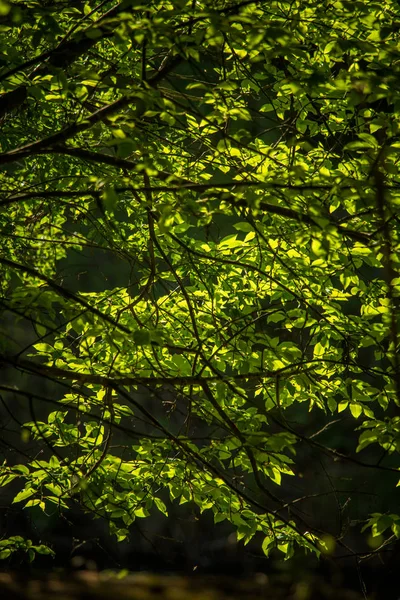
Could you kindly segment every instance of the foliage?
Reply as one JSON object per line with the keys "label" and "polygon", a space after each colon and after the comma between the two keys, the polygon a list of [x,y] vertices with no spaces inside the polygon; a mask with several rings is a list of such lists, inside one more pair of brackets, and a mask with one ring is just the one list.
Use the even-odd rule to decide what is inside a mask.
{"label": "foliage", "polygon": [[51,555],[55,553],[45,545],[34,545],[31,540],[25,540],[20,536],[12,536],[7,539],[0,541],[0,559],[4,560],[10,556],[13,552],[22,551],[27,552],[28,558],[31,563],[35,559],[36,553],[40,554]]}
{"label": "foliage", "polygon": [[[341,524],[337,532],[321,528],[302,510],[311,496],[323,506],[329,496],[336,498],[338,514],[343,515],[348,482],[327,480],[317,491],[302,476],[317,454],[357,468],[370,467],[374,478],[396,476],[400,448],[399,277],[398,181],[400,56],[398,41],[399,8],[396,2],[308,0],[183,0],[52,2],[0,2],[1,53],[1,245],[2,361],[9,378],[0,388],[9,413],[16,398],[23,402],[32,416],[21,428],[25,460],[6,455],[1,471],[1,486],[18,484],[13,502],[49,513],[67,510],[74,503],[109,522],[111,532],[124,541],[133,522],[156,509],[167,515],[168,502],[189,503],[213,513],[215,522],[229,521],[245,544],[256,535],[266,555],[275,546],[289,558],[297,545],[312,551],[332,551],[364,526],[380,543],[364,547],[366,552],[399,536],[399,517],[387,508]],[[49,396],[40,388],[40,380],[58,382]],[[321,425],[334,432],[328,445],[320,439]]]}

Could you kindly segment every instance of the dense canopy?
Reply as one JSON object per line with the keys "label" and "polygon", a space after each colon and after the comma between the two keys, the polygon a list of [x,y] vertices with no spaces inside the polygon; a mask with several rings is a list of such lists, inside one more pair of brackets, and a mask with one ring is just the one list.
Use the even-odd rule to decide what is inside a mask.
{"label": "dense canopy", "polygon": [[[1,170],[0,209],[1,361],[5,375],[0,383],[4,422],[0,484],[13,490],[13,502],[48,515],[66,511],[76,503],[93,516],[105,518],[119,541],[129,537],[131,523],[158,510],[167,515],[169,503],[192,503],[201,512],[212,511],[215,523],[227,520],[245,544],[255,537],[266,554],[275,546],[289,557],[296,547],[339,554],[377,551],[400,534],[400,515],[394,514],[400,450],[399,277],[399,217],[400,7],[391,0],[261,0],[85,1],[0,1]],[[52,549],[5,531],[0,546],[0,559],[24,547],[31,559]]]}

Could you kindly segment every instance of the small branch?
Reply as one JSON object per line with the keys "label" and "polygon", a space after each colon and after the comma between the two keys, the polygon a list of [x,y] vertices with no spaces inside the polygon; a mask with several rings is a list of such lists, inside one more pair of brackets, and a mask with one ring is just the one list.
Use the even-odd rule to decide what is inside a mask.
{"label": "small branch", "polygon": [[132,335],[132,332],[126,327],[120,324],[111,317],[90,304],[85,300],[79,296],[58,284],[50,278],[40,273],[35,269],[26,265],[21,264],[2,257],[0,257],[0,264],[4,264],[13,269],[23,272],[44,282],[61,296],[86,308],[90,313],[99,317],[117,329],[118,329],[125,333]]}
{"label": "small branch", "polygon": [[[113,115],[121,109],[135,103],[137,96],[134,94],[124,96],[94,112],[77,123],[74,123],[51,135],[0,155],[0,162],[3,164],[8,164],[27,157],[46,148],[51,148],[58,144],[62,144],[77,134],[87,130],[97,123],[105,121],[108,117]],[[183,59],[179,56],[175,56],[164,65],[147,83],[151,87],[156,87],[158,83],[166,77],[174,67],[178,65]]]}
{"label": "small branch", "polygon": [[290,367],[280,369],[276,371],[270,371],[266,370],[252,373],[231,375],[218,374],[214,376],[199,376],[197,375],[164,377],[156,376],[145,377],[128,375],[118,373],[113,376],[99,374],[85,373],[57,367],[40,364],[27,359],[12,356],[0,355],[0,363],[9,364],[27,371],[40,375],[46,375],[79,382],[83,384],[98,384],[108,386],[124,385],[128,386],[135,385],[185,385],[196,384],[201,385],[205,382],[213,382],[238,381],[267,378],[275,378],[277,375],[288,378],[298,373],[298,368],[303,365],[290,365]]}

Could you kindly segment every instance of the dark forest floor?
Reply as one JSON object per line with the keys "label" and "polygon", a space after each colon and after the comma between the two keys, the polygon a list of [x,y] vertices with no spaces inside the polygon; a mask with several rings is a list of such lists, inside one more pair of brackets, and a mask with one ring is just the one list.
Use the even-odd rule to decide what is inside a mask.
{"label": "dark forest floor", "polygon": [[144,573],[129,574],[121,578],[114,574],[91,571],[82,571],[74,573],[29,574],[6,572],[0,573],[0,598],[10,600],[171,600],[292,600],[363,600],[364,596],[354,591],[336,588],[317,577],[308,577],[303,580],[293,581],[286,577],[257,575],[252,579],[240,579],[209,576],[205,577],[163,576]]}

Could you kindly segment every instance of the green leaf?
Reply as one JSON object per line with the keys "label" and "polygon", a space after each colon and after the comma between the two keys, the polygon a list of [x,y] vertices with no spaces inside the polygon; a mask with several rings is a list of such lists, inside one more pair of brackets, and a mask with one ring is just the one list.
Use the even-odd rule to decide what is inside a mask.
{"label": "green leaf", "polygon": [[357,419],[361,414],[363,410],[363,407],[359,404],[353,403],[352,401],[349,406],[351,414],[353,415],[353,417]]}
{"label": "green leaf", "polygon": [[253,228],[251,224],[247,222],[240,222],[234,224],[234,228],[240,231],[247,232],[245,233],[253,231]]}
{"label": "green leaf", "polygon": [[3,487],[19,476],[15,474],[8,474],[10,475],[6,475],[0,476],[0,487]]}
{"label": "green leaf", "polygon": [[29,563],[30,562],[32,562],[35,558],[35,554],[34,550],[30,548],[27,552],[28,556]]}
{"label": "green leaf", "polygon": [[28,489],[25,489],[20,492],[14,497],[13,502],[14,503],[20,502],[29,498],[36,493],[36,490],[31,488],[26,488]]}
{"label": "green leaf", "polygon": [[372,533],[373,537],[375,537],[381,535],[384,531],[390,527],[391,527],[393,521],[391,517],[387,515],[383,515],[378,518],[378,519],[372,526]]}
{"label": "green leaf", "polygon": [[135,517],[144,518],[148,516],[149,516],[149,514],[147,510],[145,508],[141,507],[137,509],[134,512]]}
{"label": "green leaf", "polygon": [[154,502],[160,512],[161,512],[167,516],[168,516],[168,514],[166,506],[164,502],[160,499],[156,497],[154,497]]}
{"label": "green leaf", "polygon": [[267,557],[269,556],[269,553],[271,550],[275,545],[273,538],[267,537],[265,537],[262,543],[262,550]]}
{"label": "green leaf", "polygon": [[4,0],[0,0],[0,16],[5,16],[9,13],[11,9],[11,5],[8,1]]}
{"label": "green leaf", "polygon": [[103,193],[103,202],[105,210],[112,215],[116,209],[119,202],[119,197],[115,190],[112,186],[106,186],[106,187]]}
{"label": "green leaf", "polygon": [[133,339],[134,343],[138,346],[143,346],[150,345],[151,343],[151,336],[149,331],[145,330],[138,330],[133,332]]}

